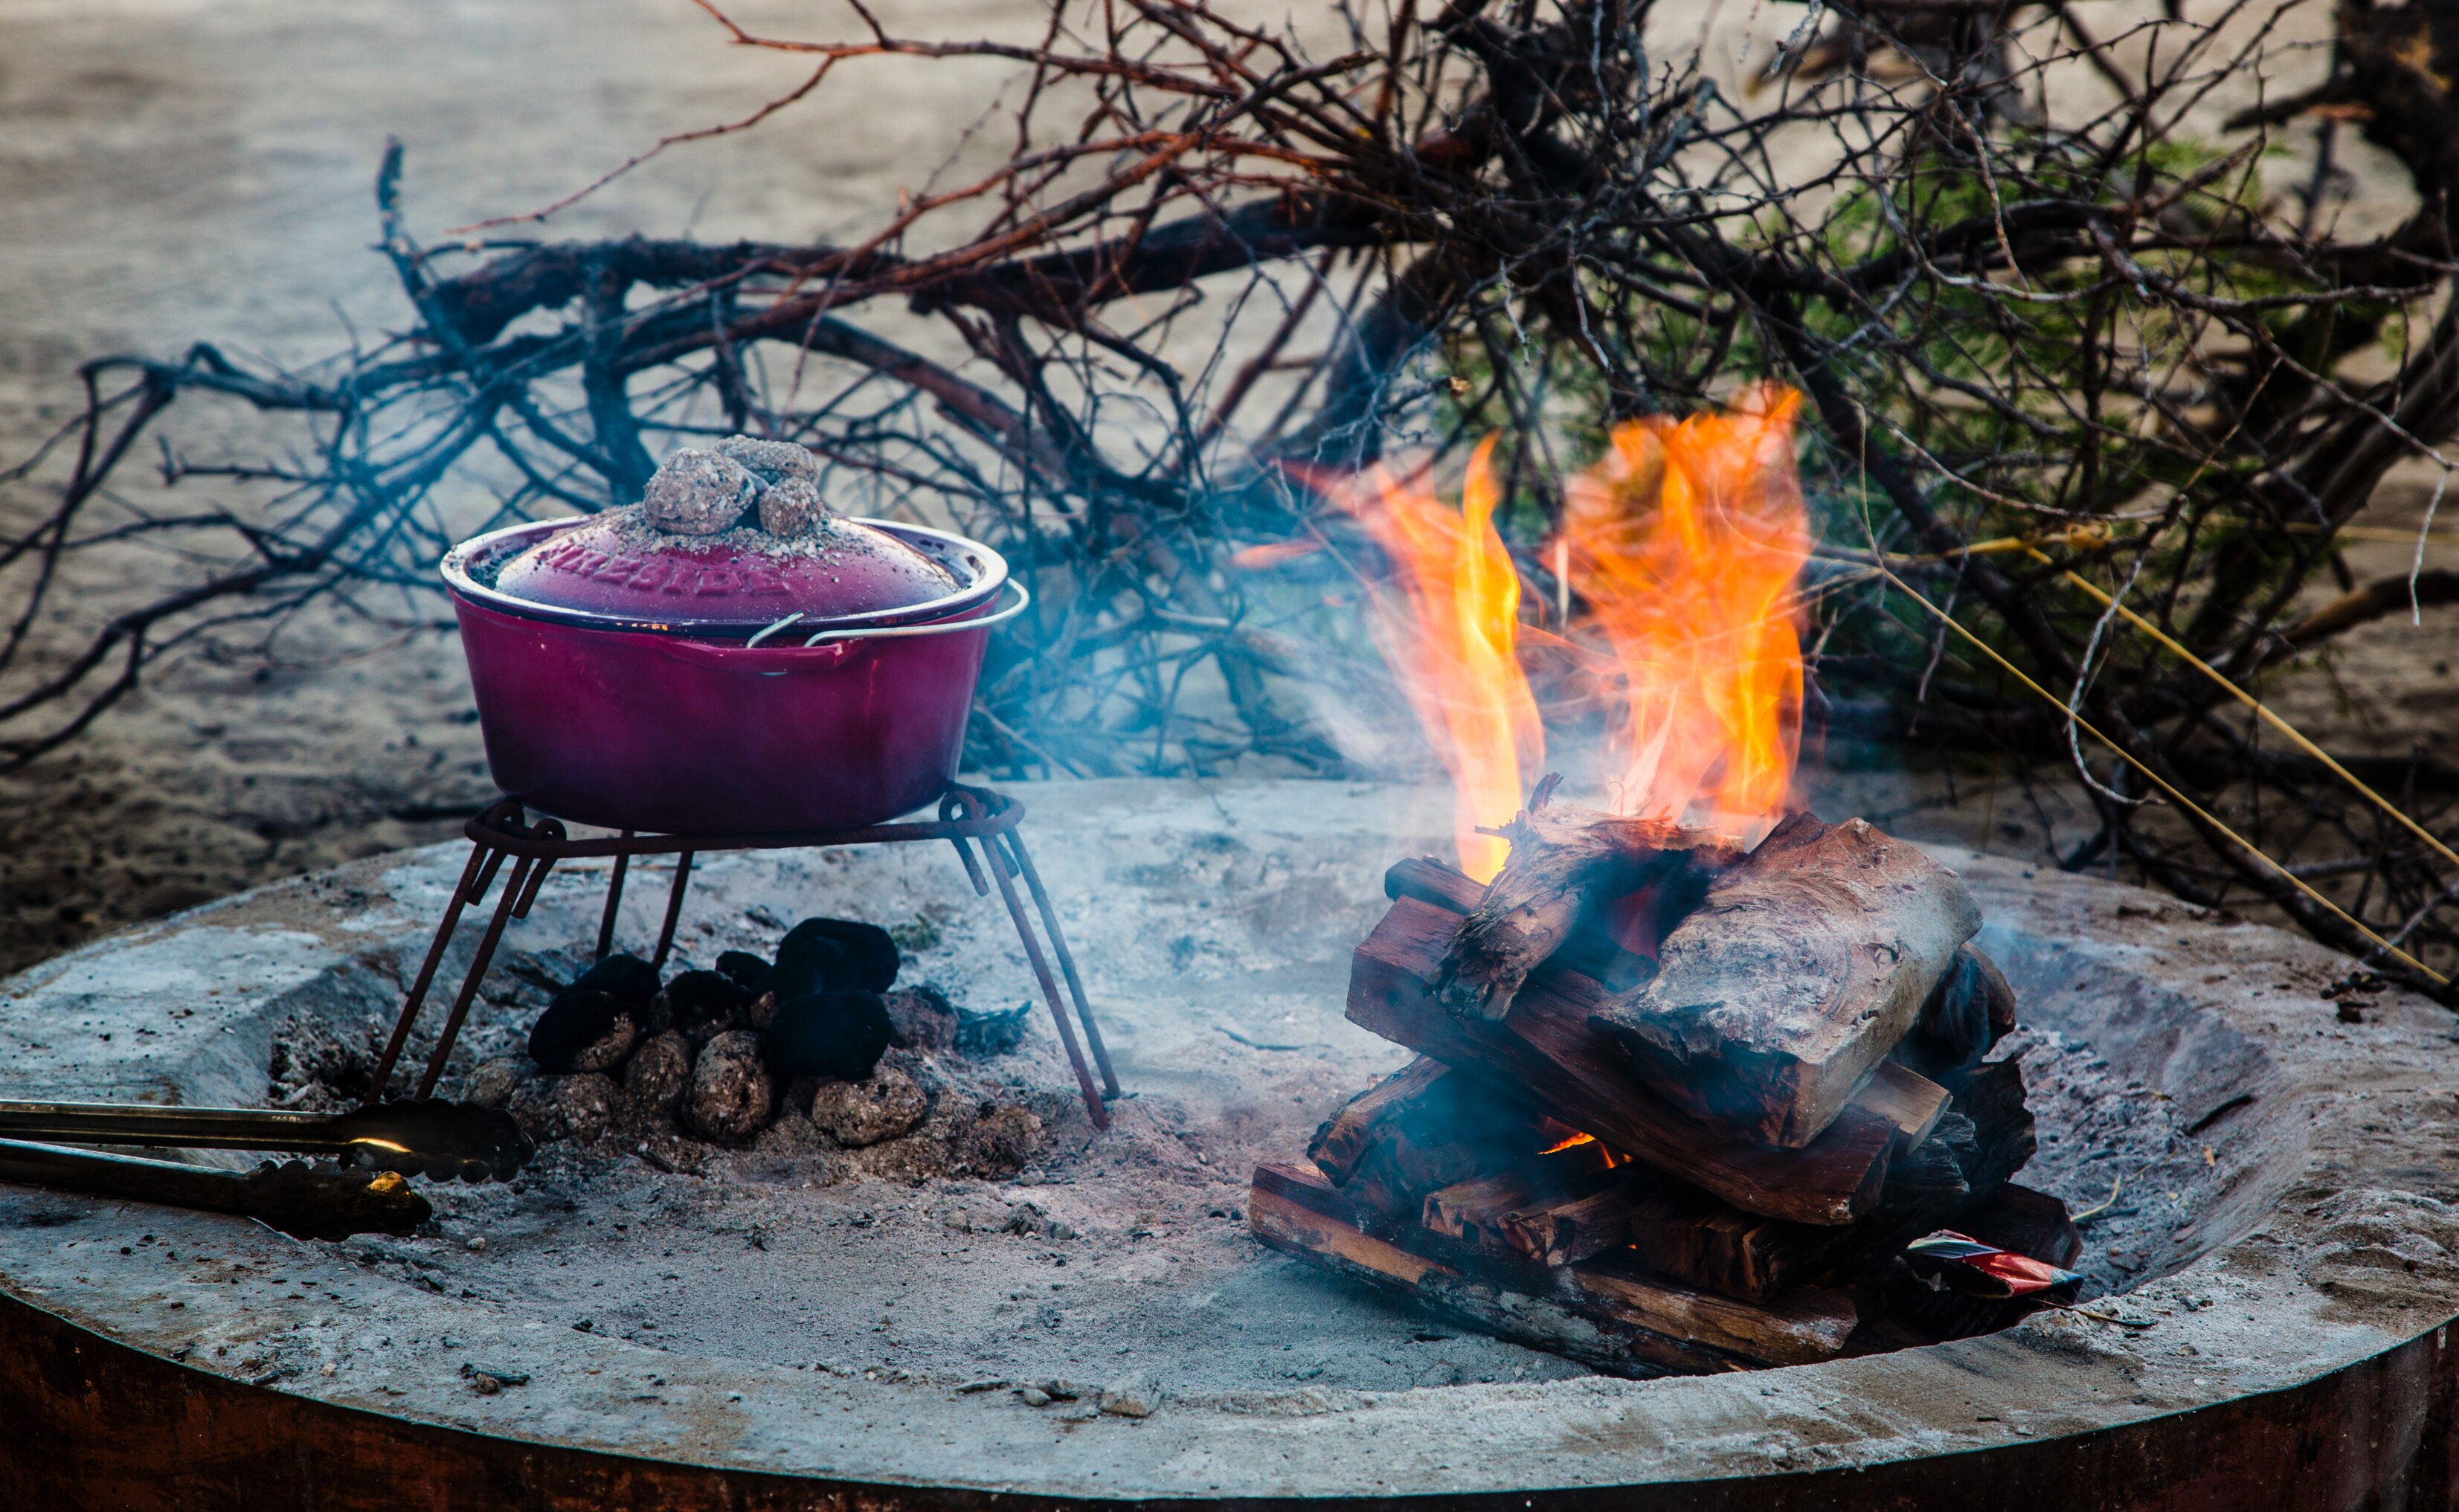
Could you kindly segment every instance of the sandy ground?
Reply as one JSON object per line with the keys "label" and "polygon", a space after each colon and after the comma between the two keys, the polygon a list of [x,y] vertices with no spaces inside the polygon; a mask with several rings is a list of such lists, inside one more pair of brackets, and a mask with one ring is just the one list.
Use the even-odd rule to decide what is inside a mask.
{"label": "sandy ground", "polygon": [[[400,319],[397,297],[373,256],[368,181],[387,135],[407,141],[412,217],[429,229],[552,200],[662,133],[731,116],[799,75],[794,60],[728,48],[685,0],[369,0],[340,10],[264,0],[0,0],[0,458],[17,457],[69,412],[75,364],[107,350],[174,353],[203,338],[297,363]],[[449,813],[489,793],[456,644],[434,632],[383,640],[334,623],[304,622],[267,657],[194,655],[169,667],[70,750],[0,781],[0,971],[32,962],[95,934],[271,878],[452,833]],[[721,140],[660,161],[555,222],[557,232],[828,237],[913,185],[950,154],[991,150],[966,133],[997,94],[997,76],[884,66],[846,72],[823,99],[753,139]],[[2451,649],[2459,610],[2352,635],[2329,670],[2282,680],[2280,702],[2321,738],[2368,750],[2448,749],[2459,704]],[[1910,831],[2037,856],[2047,837],[2038,814],[1960,785],[1961,807],[1939,808],[1934,785],[1864,772],[1825,789]],[[1019,0],[903,6],[949,33],[1017,27],[1037,9]],[[825,32],[836,12],[780,0],[739,9],[752,24]],[[2404,476],[2384,491],[2379,523],[2408,523],[2422,512],[2430,483]],[[0,490],[0,527],[12,527],[48,503],[32,489]],[[2362,577],[2405,568],[2405,548],[2381,544],[2351,553]],[[215,420],[172,430],[184,444],[212,447],[245,440]],[[1770,15],[1734,8],[1716,23],[1736,36],[1764,33]]]}

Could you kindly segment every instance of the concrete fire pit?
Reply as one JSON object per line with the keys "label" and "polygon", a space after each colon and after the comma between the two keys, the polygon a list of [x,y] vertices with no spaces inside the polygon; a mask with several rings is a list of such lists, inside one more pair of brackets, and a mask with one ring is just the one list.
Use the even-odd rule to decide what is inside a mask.
{"label": "concrete fire pit", "polygon": [[[1502,1507],[1610,1498],[1615,1506],[1998,1505],[2014,1486],[2039,1505],[2407,1505],[2452,1496],[2459,1212],[2452,1200],[2459,1054],[2445,1011],[2391,993],[2344,1012],[2323,994],[2349,963],[2307,942],[2133,890],[1950,851],[1988,916],[1983,939],[2022,995],[2042,1153],[2022,1179],[2084,1208],[2119,1195],[2086,1229],[2089,1315],[2049,1313],[1991,1337],[1811,1367],[1702,1378],[1627,1382],[1452,1328],[1259,1249],[1241,1222],[1249,1166],[1297,1146],[1328,1109],[1405,1057],[1341,1019],[1349,950],[1380,912],[1383,865],[1436,839],[1399,819],[1397,794],[1336,785],[1087,784],[1017,790],[1130,1097],[1094,1137],[1044,1017],[1019,1050],[977,1067],[1042,1122],[1036,1153],[1014,1178],[936,1174],[921,1160],[774,1142],[673,1173],[620,1144],[551,1144],[515,1187],[436,1187],[433,1233],[311,1245],[233,1220],[0,1187],[0,1415],[30,1505],[657,1507],[1302,1501],[1430,1495]],[[465,853],[456,845],[362,862],[111,937],[0,986],[4,1095],[242,1104],[263,1100],[277,1042],[388,1017]],[[1013,1006],[1031,986],[1004,917],[974,897],[953,854],[922,847],[704,860],[677,950],[695,965],[817,912],[909,926],[910,971],[974,1010]],[[517,965],[583,956],[604,878],[579,867],[555,873],[473,1015],[478,1048],[526,1027]],[[653,935],[662,888],[636,886],[625,937]]]}

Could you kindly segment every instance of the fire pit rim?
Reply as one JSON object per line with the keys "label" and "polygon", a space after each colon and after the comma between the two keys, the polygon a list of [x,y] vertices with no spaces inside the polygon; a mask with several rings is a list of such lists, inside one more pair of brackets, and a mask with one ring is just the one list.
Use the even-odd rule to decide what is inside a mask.
{"label": "fire pit rim", "polygon": [[[2121,1295],[2126,1308],[2175,1305],[2138,1350],[2115,1325],[2050,1314],[1998,1335],[1886,1355],[1742,1376],[1637,1382],[1598,1379],[1287,1397],[1271,1405],[1173,1400],[1149,1419],[1098,1418],[1052,1444],[1047,1423],[998,1394],[828,1376],[736,1358],[685,1356],[553,1328],[539,1330],[548,1369],[662,1374],[671,1383],[672,1458],[683,1462],[913,1485],[964,1485],[1052,1496],[1383,1495],[1397,1471],[1412,1490],[1461,1492],[1618,1484],[1890,1461],[2011,1443],[2020,1426],[2036,1441],[2177,1414],[2317,1380],[2446,1327],[2452,1313],[2433,1275],[2385,1270],[2375,1298],[2352,1307],[2301,1272],[2296,1248],[2315,1228],[2288,1213],[2207,1251],[2184,1269]],[[2256,1041],[2266,1057],[2258,1102],[2230,1119],[2312,1124],[2287,1181],[2362,1152],[2355,1120],[2331,1117],[2333,1092],[2315,1082],[2309,1023],[2279,1003],[2206,984],[2147,939],[2079,937],[2074,923],[2126,907],[2259,962],[2287,961],[2308,976],[2339,961],[2318,946],[2259,926],[2178,922],[2186,911],[2165,896],[1941,850],[1980,890],[1996,933],[2033,937],[2097,967],[2130,972]],[[517,1392],[488,1399],[488,1415],[432,1368],[438,1356],[401,1352],[389,1380],[359,1370],[338,1386],[312,1375],[230,1388],[351,1402],[412,1420],[547,1443],[635,1452],[643,1438],[641,1410],[609,1397],[594,1411],[568,1400],[531,1414]],[[71,1238],[119,1232],[109,1207],[9,1191],[0,1208],[83,1208],[83,1215],[42,1230],[0,1225],[0,1313],[37,1309],[157,1354],[176,1349],[178,1326],[110,1290],[111,1254],[82,1261],[62,1248]],[[249,930],[311,912],[339,889],[384,895],[389,874],[457,865],[457,847],[379,857],[253,892],[95,943],[6,984],[21,993],[134,940],[200,928]],[[500,1314],[389,1284],[348,1327],[434,1337]],[[2369,1014],[2378,1046],[2420,1057],[2445,1042],[2441,1009],[2393,994]],[[1148,798],[1157,783],[1033,785],[1037,810],[1090,815],[1124,788]],[[251,1242],[291,1275],[355,1284],[359,1273],[324,1252],[261,1232]],[[148,1211],[148,1227],[171,1244],[191,1233],[227,1250],[240,1225],[198,1215]],[[265,1296],[263,1332],[312,1331],[329,1304]],[[1971,1408],[1976,1383],[2021,1381],[2027,1404],[2010,1414]],[[830,1447],[827,1418],[910,1424]],[[927,1426],[969,1447],[930,1468],[916,1459]],[[1349,789],[1352,785],[1254,784],[1238,800],[1267,806],[1282,787]],[[2310,996],[2294,1004],[2307,1019],[2323,1011]]]}

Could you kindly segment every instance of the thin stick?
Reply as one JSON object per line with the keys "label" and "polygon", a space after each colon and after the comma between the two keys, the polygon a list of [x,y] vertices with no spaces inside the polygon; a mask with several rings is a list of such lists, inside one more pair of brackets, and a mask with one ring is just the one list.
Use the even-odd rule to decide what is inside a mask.
{"label": "thin stick", "polygon": [[2437,986],[2448,987],[2450,979],[2390,943],[2368,926],[2347,914],[2339,905],[2199,806],[2122,746],[2106,735],[1981,639],[1892,573],[1881,567],[1884,578],[2030,690],[2056,706],[2079,727],[2111,749],[2174,801],[2214,830],[2238,846],[2364,937]]}

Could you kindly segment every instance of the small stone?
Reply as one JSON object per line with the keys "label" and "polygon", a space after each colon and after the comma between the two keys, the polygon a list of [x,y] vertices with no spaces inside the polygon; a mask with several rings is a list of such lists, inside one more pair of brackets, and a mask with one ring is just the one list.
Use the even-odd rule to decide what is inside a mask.
{"label": "small stone", "polygon": [[1157,1384],[1148,1376],[1137,1376],[1103,1388],[1099,1395],[1098,1403],[1101,1412],[1105,1415],[1138,1418],[1149,1417],[1158,1403],[1160,1395]]}
{"label": "small stone", "polygon": [[640,1027],[627,1012],[617,1015],[603,1035],[584,1048],[573,1059],[572,1067],[577,1072],[612,1072],[622,1064],[640,1037]]}
{"label": "small stone", "polygon": [[759,478],[765,487],[773,487],[796,480],[817,483],[821,475],[817,459],[807,448],[793,443],[769,440],[740,434],[717,442],[715,452],[737,463]]}
{"label": "small stone", "polygon": [[894,1036],[894,1042],[908,1049],[942,1052],[955,1046],[958,1025],[958,1014],[935,987],[925,984],[884,993],[883,1000]]}
{"label": "small stone", "polygon": [[846,1147],[863,1147],[907,1133],[928,1114],[928,1098],[914,1078],[896,1065],[882,1063],[865,1082],[832,1082],[822,1084],[814,1093],[810,1115],[812,1122]]}
{"label": "small stone", "polygon": [[684,1103],[685,1122],[705,1137],[728,1143],[744,1140],[756,1133],[767,1121],[774,1102],[774,1087],[762,1057],[758,1036],[746,1031],[731,1030],[713,1037],[700,1051]]}
{"label": "small stone", "polygon": [[682,535],[704,536],[720,534],[735,526],[746,511],[754,507],[763,487],[758,477],[734,459],[712,452],[683,448],[669,455],[649,480],[643,494],[644,512],[650,523],[659,529]]}
{"label": "small stone", "polygon": [[661,1113],[670,1111],[692,1079],[693,1054],[683,1034],[670,1029],[644,1041],[633,1055],[624,1071],[624,1090],[628,1098]]}
{"label": "small stone", "polygon": [[807,479],[798,477],[787,479],[769,488],[760,498],[759,513],[762,528],[770,535],[782,538],[792,538],[806,535],[830,514],[815,484]]}
{"label": "small stone", "polygon": [[1035,1386],[1027,1386],[1020,1389],[1018,1394],[1020,1399],[1028,1406],[1039,1408],[1049,1405],[1054,1398],[1047,1393]]}
{"label": "small stone", "polygon": [[487,1247],[487,1240],[482,1235],[473,1235],[466,1242],[466,1249],[473,1252],[483,1251]]}
{"label": "small stone", "polygon": [[499,1057],[482,1062],[474,1068],[465,1083],[462,1101],[475,1106],[492,1109],[504,1108],[517,1088],[532,1078],[535,1065],[524,1058]]}

